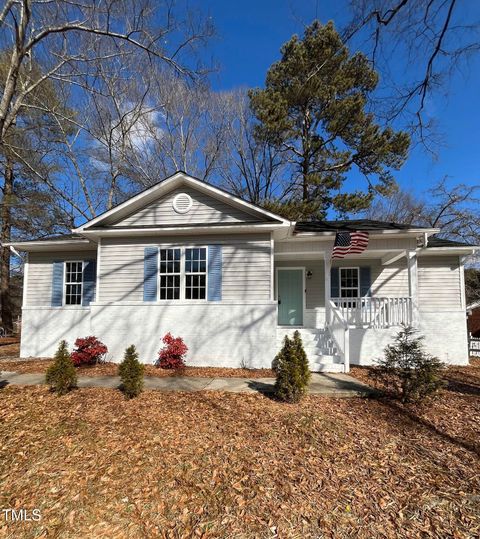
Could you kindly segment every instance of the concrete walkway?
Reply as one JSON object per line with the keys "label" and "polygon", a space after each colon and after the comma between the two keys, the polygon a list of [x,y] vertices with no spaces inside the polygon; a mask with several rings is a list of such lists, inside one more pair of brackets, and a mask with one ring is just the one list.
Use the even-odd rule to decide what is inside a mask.
{"label": "concrete walkway", "polygon": [[[256,392],[273,393],[274,378],[217,378],[183,377],[144,377],[144,388],[163,391],[183,391],[190,392],[206,390],[212,390],[239,393],[252,393]],[[312,373],[312,377],[309,390],[310,394],[338,397],[348,397],[365,396],[371,394],[371,389],[351,376],[344,374]],[[40,373],[24,374],[14,372],[2,371],[0,375],[0,388],[9,385],[34,385],[45,384],[45,375]],[[120,384],[120,378],[116,376],[98,376],[94,377],[78,377],[78,387],[93,387],[118,388]]]}

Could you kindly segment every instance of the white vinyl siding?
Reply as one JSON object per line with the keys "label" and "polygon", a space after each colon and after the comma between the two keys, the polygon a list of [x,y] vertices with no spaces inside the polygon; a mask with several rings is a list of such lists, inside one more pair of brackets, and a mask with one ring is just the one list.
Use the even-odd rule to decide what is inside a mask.
{"label": "white vinyl siding", "polygon": [[54,261],[91,260],[96,260],[97,255],[96,251],[63,251],[47,253],[33,252],[29,252],[28,277],[26,295],[26,302],[25,306],[50,306],[52,293],[52,274]]}
{"label": "white vinyl siding", "polygon": [[[191,224],[212,223],[219,224],[224,223],[247,222],[260,221],[262,219],[225,202],[191,188],[185,188],[175,189],[163,197],[140,210],[114,224],[113,226],[128,226],[132,227],[139,226],[169,225],[176,224],[180,225]],[[173,207],[173,200],[179,193],[187,193],[192,199],[192,208],[186,213],[177,213]]]}
{"label": "white vinyl siding", "polygon": [[305,278],[306,294],[306,309],[313,309],[319,307],[324,307],[324,293],[325,289],[324,276],[324,263],[323,259],[318,259],[316,260],[299,260],[294,262],[286,261],[275,261],[275,268],[281,267],[304,266],[306,272],[311,271],[312,273],[311,278]]}
{"label": "white vinyl siding", "polygon": [[462,309],[461,293],[462,293],[460,266],[458,257],[452,256],[424,256],[418,258],[418,283],[419,305],[420,310],[431,311],[435,310],[442,311],[454,311]]}
{"label": "white vinyl siding", "polygon": [[350,259],[338,261],[334,261],[333,266],[338,267],[369,266],[371,271],[371,290],[372,296],[383,297],[405,297],[409,295],[408,279],[407,262],[405,256],[394,263],[386,266],[382,266],[380,259]]}
{"label": "white vinyl siding", "polygon": [[222,293],[222,300],[269,300],[271,279],[270,250],[270,236],[266,234],[237,234],[229,235],[157,237],[113,238],[103,239],[100,266],[100,297],[102,302],[143,301],[144,250],[146,246],[157,245],[162,248],[185,246],[192,247],[197,246],[201,247],[211,244],[223,244]]}
{"label": "white vinyl siding", "polygon": [[[300,253],[304,255],[311,253],[313,258],[325,252],[330,253],[333,245],[334,235],[325,240],[306,240],[298,239],[291,241],[279,241],[275,242],[275,254]],[[378,238],[370,239],[367,249],[378,250],[402,249],[409,250],[414,250],[416,247],[416,238],[397,238],[391,235],[388,239]],[[351,260],[360,260],[356,257],[352,257]]]}
{"label": "white vinyl siding", "polygon": [[[355,264],[359,266],[369,266],[371,269],[371,288],[373,296],[390,297],[404,297],[408,296],[408,274],[406,266],[406,258],[404,258],[388,266],[382,266],[378,259],[356,259]],[[298,260],[297,265],[304,266],[307,272],[309,269],[312,273],[311,279],[306,279],[306,308],[309,309],[324,307],[325,296],[324,271],[324,259],[318,259],[316,260]],[[334,261],[334,267],[345,267],[352,266],[352,260]],[[275,267],[286,267],[294,265],[289,261],[283,260],[275,262]]]}

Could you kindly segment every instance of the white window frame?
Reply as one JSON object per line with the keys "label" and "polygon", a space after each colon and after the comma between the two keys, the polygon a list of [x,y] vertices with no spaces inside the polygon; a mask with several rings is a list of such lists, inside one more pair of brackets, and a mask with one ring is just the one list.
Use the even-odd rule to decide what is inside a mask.
{"label": "white window frame", "polygon": [[[84,281],[84,277],[85,261],[76,259],[78,260],[65,260],[63,270],[63,284],[62,305],[66,307],[77,307],[82,306],[83,302]],[[67,263],[81,263],[81,274],[82,278],[80,283],[67,282]],[[80,284],[80,303],[72,304],[67,304],[66,299],[67,293],[66,295],[67,285],[70,284]]]}
{"label": "white window frame", "polygon": [[[182,251],[183,257],[181,268],[181,270],[183,273],[183,282],[181,282],[182,287],[183,291],[183,298],[186,301],[207,301],[208,293],[208,246],[185,246]],[[186,249],[205,249],[205,272],[186,272]],[[205,275],[205,298],[186,298],[186,280],[187,275]]]}
{"label": "white window frame", "polygon": [[[183,256],[181,247],[177,246],[162,246],[158,248],[157,283],[157,301],[178,301],[182,299],[182,262]],[[161,273],[160,270],[161,258],[160,251],[163,250],[180,250],[180,271],[173,273]],[[163,299],[160,298],[161,292],[161,276],[179,276],[179,297],[170,299],[167,298]]]}
{"label": "white window frame", "polygon": [[[157,276],[157,302],[166,303],[183,301],[190,303],[204,303],[208,302],[208,260],[209,254],[208,245],[160,245],[158,249]],[[205,299],[186,299],[186,249],[205,249],[206,253],[205,289]],[[160,299],[160,291],[161,275],[178,275],[177,273],[173,274],[160,274],[160,250],[164,250],[167,249],[180,249],[180,294],[178,299]],[[203,275],[203,273],[189,273],[189,275]]]}
{"label": "white window frame", "polygon": [[[339,300],[357,299],[361,297],[360,276],[360,267],[347,266],[343,267],[339,267]],[[357,270],[357,279],[358,285],[356,288],[357,292],[357,296],[347,297],[342,297],[342,289],[347,290],[353,290],[355,287],[342,287],[342,270]]]}

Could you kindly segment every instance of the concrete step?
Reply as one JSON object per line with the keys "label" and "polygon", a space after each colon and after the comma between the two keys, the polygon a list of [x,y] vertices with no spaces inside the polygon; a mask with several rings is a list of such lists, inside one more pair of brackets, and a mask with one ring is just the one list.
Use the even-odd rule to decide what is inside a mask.
{"label": "concrete step", "polygon": [[336,363],[326,364],[320,363],[316,363],[312,365],[310,365],[310,368],[311,372],[320,372],[339,373],[343,373],[344,371],[344,366],[345,365]]}
{"label": "concrete step", "polygon": [[[344,366],[340,356],[337,355],[337,349],[333,340],[328,330],[317,328],[302,328],[297,330],[299,331],[309,362],[309,367],[312,372],[323,372],[340,373],[344,372]],[[276,340],[277,350],[281,349],[285,335],[292,337],[296,329],[294,328],[277,328],[277,338]]]}

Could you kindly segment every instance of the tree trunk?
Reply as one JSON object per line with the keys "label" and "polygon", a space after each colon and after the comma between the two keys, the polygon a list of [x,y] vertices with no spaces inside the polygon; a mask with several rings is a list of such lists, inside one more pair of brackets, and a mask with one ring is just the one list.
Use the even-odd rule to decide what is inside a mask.
{"label": "tree trunk", "polygon": [[11,238],[11,207],[13,195],[13,184],[14,180],[13,165],[12,159],[7,157],[4,174],[4,181],[3,198],[0,213],[1,224],[0,239],[2,245],[0,256],[0,309],[2,325],[7,332],[12,332],[13,328],[13,320],[12,305],[10,285],[10,251],[9,247],[4,247],[3,244],[9,242]]}

